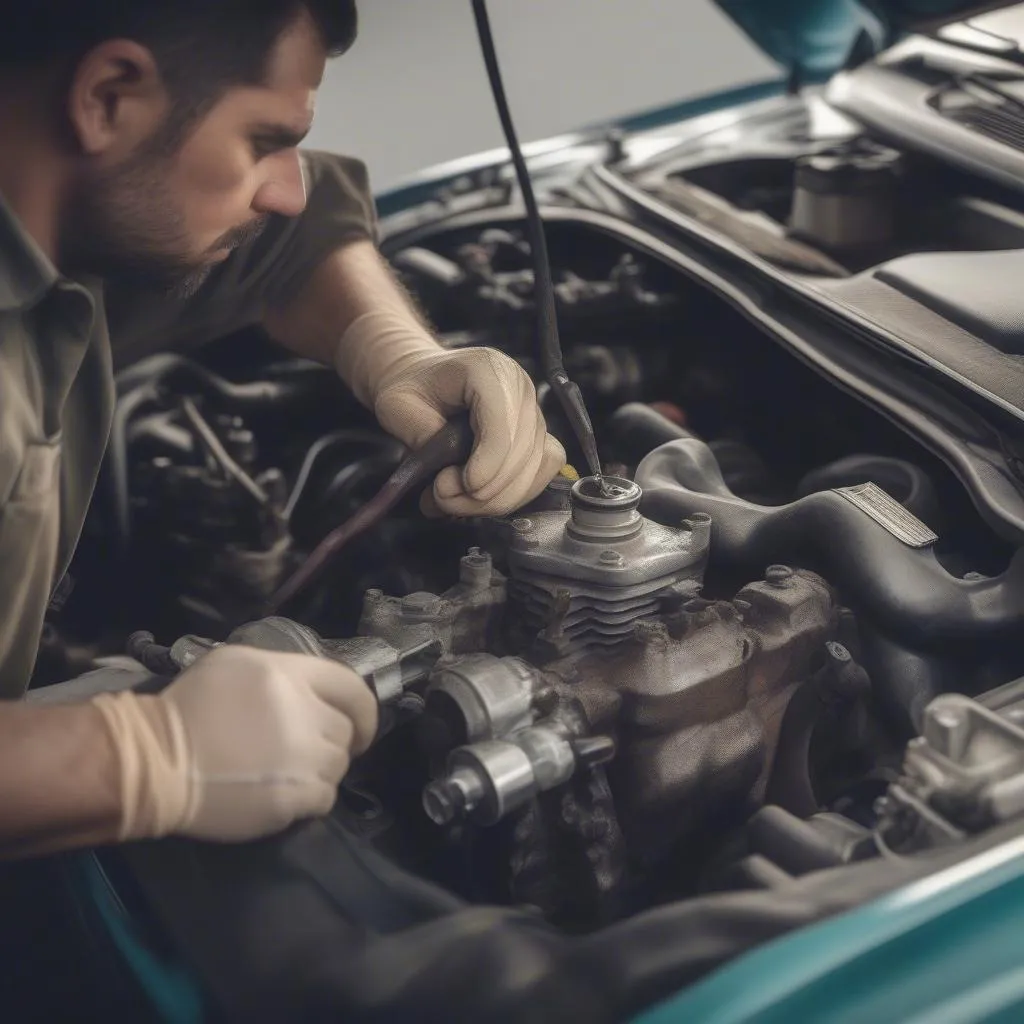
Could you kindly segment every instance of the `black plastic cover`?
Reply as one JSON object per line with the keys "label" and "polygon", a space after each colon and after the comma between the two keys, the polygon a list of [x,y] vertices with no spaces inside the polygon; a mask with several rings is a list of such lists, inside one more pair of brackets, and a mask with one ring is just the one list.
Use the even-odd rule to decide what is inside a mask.
{"label": "black plastic cover", "polygon": [[890,261],[876,270],[874,276],[880,281],[894,288],[1006,354],[1024,354],[1024,303],[1021,296],[1024,283],[1024,250],[974,253],[935,253],[911,255]]}

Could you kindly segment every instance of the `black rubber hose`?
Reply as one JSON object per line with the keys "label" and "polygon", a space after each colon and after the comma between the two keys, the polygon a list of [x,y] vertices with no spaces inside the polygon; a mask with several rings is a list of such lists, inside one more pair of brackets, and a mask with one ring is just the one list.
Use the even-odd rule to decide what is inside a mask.
{"label": "black rubber hose", "polygon": [[785,807],[769,804],[758,812],[748,823],[751,845],[757,852],[792,875],[802,876],[813,872],[837,867],[842,863],[841,854],[828,840],[803,818],[809,818],[820,809],[814,806],[804,814]]}
{"label": "black rubber hose", "polygon": [[825,708],[821,692],[822,685],[820,679],[812,678],[801,683],[794,692],[783,716],[775,758],[765,794],[765,803],[776,805],[801,819],[809,817],[820,809],[814,790],[810,772],[810,749],[813,735]]}
{"label": "black rubber hose", "polygon": [[1004,575],[980,580],[963,580],[953,577],[939,564],[931,548],[910,548],[836,491],[808,495],[788,505],[767,508],[743,500],[728,490],[709,446],[694,439],[674,440],[649,454],[638,467],[635,480],[644,490],[642,509],[651,519],[674,524],[698,511],[712,517],[711,564],[759,576],[770,563],[789,563],[820,573],[841,591],[845,601],[882,631],[921,651],[954,650],[965,641],[1010,639],[1024,628],[1024,551],[1018,551]]}
{"label": "black rubber hose", "polygon": [[484,60],[502,127],[507,141],[526,211],[526,225],[535,271],[535,297],[537,308],[539,341],[545,375],[549,380],[552,374],[564,371],[549,257],[542,222],[526,165],[512,120],[498,65],[495,47],[484,0],[473,0],[472,6]]}
{"label": "black rubber hose", "polygon": [[[814,735],[827,709],[841,702],[852,708],[851,701],[867,695],[871,688],[871,679],[842,644],[831,640],[826,646],[826,663],[824,667],[797,687],[784,712],[771,773],[768,780],[764,800],[766,804],[776,805],[798,818],[809,818],[821,809],[815,793],[812,777],[811,750]],[[793,862],[779,861],[787,871],[794,871]],[[758,848],[758,852],[771,856],[765,848]]]}
{"label": "black rubber hose", "polygon": [[344,444],[359,445],[379,449],[383,447],[396,452],[402,452],[401,443],[367,430],[340,430],[322,437],[311,446],[307,452],[288,497],[283,513],[286,520],[290,520],[308,485],[316,462],[324,452]]}
{"label": "black rubber hose", "polygon": [[620,460],[631,466],[636,466],[655,449],[671,441],[697,437],[693,433],[680,426],[649,405],[639,402],[631,402],[621,406],[608,418],[607,433],[614,443],[614,454]]}
{"label": "black rubber hose", "polygon": [[[608,419],[607,434],[614,449],[612,454],[618,460],[635,467],[654,449],[672,440],[698,437],[698,435],[679,425],[651,406],[641,402],[631,402],[620,406]],[[719,439],[709,443],[725,479],[729,482],[730,488],[740,491],[748,498],[756,498],[776,491],[772,475],[763,460],[751,449],[741,442],[728,439]]]}
{"label": "black rubber hose", "polygon": [[924,710],[930,702],[942,693],[963,689],[969,670],[961,672],[960,666],[946,657],[938,657],[909,650],[889,639],[877,630],[862,627],[860,631],[864,664],[875,684],[874,692],[886,719],[899,730],[900,735],[905,738],[920,735]]}
{"label": "black rubber hose", "polygon": [[468,413],[463,411],[451,419],[423,445],[407,455],[376,494],[347,520],[328,534],[272,597],[266,614],[276,614],[317,579],[341,549],[372,526],[376,525],[402,497],[430,482],[441,469],[465,463],[471,453],[474,437]]}
{"label": "black rubber hose", "polygon": [[131,503],[128,458],[128,425],[133,416],[146,405],[156,400],[158,390],[151,384],[143,384],[128,393],[118,401],[113,417],[107,454],[103,471],[105,481],[110,491],[118,558],[124,558],[128,554],[131,531]]}
{"label": "black rubber hose", "polygon": [[256,381],[241,383],[230,382],[197,363],[177,354],[161,354],[142,361],[119,374],[117,380],[119,396],[113,419],[107,455],[103,470],[104,482],[110,493],[118,553],[123,558],[127,555],[131,529],[127,432],[130,421],[144,406],[159,399],[163,390],[170,389],[180,378],[187,378],[204,395],[216,397],[227,407],[236,411],[248,411],[284,405],[303,396],[307,390],[300,382]]}
{"label": "black rubber hose", "polygon": [[283,381],[263,380],[232,382],[220,376],[201,364],[177,354],[163,354],[140,362],[118,375],[118,387],[121,394],[138,385],[160,386],[169,390],[186,380],[205,396],[215,397],[231,410],[241,412],[282,405],[302,398],[308,390],[301,381]]}

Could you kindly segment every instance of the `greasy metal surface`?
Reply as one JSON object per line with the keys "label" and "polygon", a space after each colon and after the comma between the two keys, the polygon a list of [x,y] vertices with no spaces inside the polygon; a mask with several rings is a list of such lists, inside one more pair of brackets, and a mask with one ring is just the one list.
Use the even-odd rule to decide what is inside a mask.
{"label": "greasy metal surface", "polygon": [[1014,720],[1020,710],[1020,701],[996,711],[962,694],[945,694],[932,701],[923,712],[922,735],[908,743],[900,779],[892,784],[879,805],[880,819],[879,830],[889,845],[901,851],[943,845],[963,839],[967,835],[1024,815],[1024,729]]}
{"label": "greasy metal surface", "polygon": [[386,596],[379,590],[367,591],[358,628],[359,635],[381,637],[400,647],[404,644],[403,637],[412,626],[429,625],[447,655],[488,650],[499,617],[506,600],[506,580],[493,566],[491,556],[477,548],[472,548],[460,561],[460,581],[442,595],[420,593],[397,597]]}
{"label": "greasy metal surface", "polygon": [[649,852],[698,827],[708,816],[738,800],[762,798],[777,744],[782,715],[797,685],[812,674],[833,625],[835,609],[831,592],[823,580],[809,572],[790,570],[787,577],[749,584],[730,602],[696,602],[660,622],[642,622],[633,641],[616,651],[585,659],[576,668],[586,692],[581,698],[593,717],[592,728],[607,729],[608,704],[593,700],[596,691],[614,692],[619,701],[615,716],[620,751],[610,770],[625,833]]}

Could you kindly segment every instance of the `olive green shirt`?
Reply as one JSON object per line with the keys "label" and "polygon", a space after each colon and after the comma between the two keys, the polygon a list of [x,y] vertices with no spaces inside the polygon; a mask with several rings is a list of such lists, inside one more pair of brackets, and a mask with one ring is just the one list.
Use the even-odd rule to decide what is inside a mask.
{"label": "olive green shirt", "polygon": [[303,153],[308,199],[306,211],[295,219],[275,218],[255,242],[233,253],[190,299],[176,300],[157,293],[120,294],[114,283],[64,280],[0,198],[0,698],[18,698],[24,693],[35,661],[44,617],[54,587],[65,573],[80,534],[106,446],[114,407],[114,367],[157,351],[197,346],[258,321],[265,306],[290,299],[315,267],[335,249],[357,238],[376,238],[375,213],[364,166],[357,161],[324,153]]}

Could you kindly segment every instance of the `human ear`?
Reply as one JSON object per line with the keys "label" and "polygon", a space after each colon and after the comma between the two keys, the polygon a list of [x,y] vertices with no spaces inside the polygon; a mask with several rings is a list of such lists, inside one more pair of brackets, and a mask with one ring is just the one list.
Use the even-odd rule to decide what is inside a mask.
{"label": "human ear", "polygon": [[82,152],[87,156],[125,155],[153,133],[167,114],[168,99],[156,60],[150,50],[130,40],[114,39],[105,41],[87,53],[75,69],[68,95],[68,114],[72,129]]}

